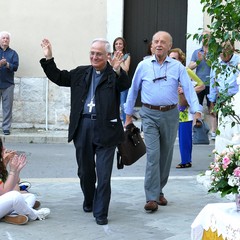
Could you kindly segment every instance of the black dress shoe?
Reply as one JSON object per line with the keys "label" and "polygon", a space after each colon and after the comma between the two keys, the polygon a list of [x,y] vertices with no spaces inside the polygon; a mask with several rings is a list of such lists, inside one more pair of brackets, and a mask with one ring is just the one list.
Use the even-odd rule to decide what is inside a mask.
{"label": "black dress shoe", "polygon": [[96,218],[96,223],[99,225],[104,225],[108,224],[108,219],[106,218]]}
{"label": "black dress shoe", "polygon": [[84,212],[92,212],[93,210],[92,211],[92,206],[87,206],[89,205],[84,206],[83,204],[83,208]]}
{"label": "black dress shoe", "polygon": [[8,130],[3,130],[3,134],[6,135],[10,135],[10,131]]}

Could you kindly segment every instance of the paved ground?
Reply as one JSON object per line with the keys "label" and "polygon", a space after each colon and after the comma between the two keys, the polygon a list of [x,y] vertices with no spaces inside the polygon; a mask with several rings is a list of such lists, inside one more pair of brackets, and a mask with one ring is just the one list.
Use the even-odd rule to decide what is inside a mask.
{"label": "paved ground", "polygon": [[133,239],[142,240],[148,239],[169,240],[191,240],[191,224],[201,209],[208,203],[229,201],[212,194],[208,194],[206,189],[196,181],[197,174],[205,171],[212,158],[208,156],[214,148],[214,141],[209,145],[193,145],[193,168],[177,170],[176,165],[179,161],[179,149],[176,141],[170,179],[165,189],[165,195],[169,202],[168,206],[160,207],[158,211],[152,214],[147,214],[144,210],[145,198],[143,184],[146,155],[132,166],[126,167],[122,170],[118,170],[114,164],[112,183],[112,196],[109,213],[109,224],[105,226],[97,226],[91,213],[83,213],[82,208],[83,197],[79,187],[79,181],[76,175],[76,165],[73,145],[66,143],[67,135],[66,131],[40,131],[25,132],[13,130],[11,135],[4,138],[5,147],[27,153],[28,165],[21,176],[23,180],[31,181],[32,186],[30,191],[36,194],[43,206],[51,208],[51,215],[47,220],[31,222],[24,226],[16,226],[0,222],[0,240],[6,239],[11,240],[50,240],[54,239],[69,240],[98,240],[102,239],[127,240]]}

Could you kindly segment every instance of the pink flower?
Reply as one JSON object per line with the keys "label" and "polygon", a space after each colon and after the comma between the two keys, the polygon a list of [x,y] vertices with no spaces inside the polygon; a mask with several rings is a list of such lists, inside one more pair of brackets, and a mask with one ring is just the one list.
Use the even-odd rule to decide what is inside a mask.
{"label": "pink flower", "polygon": [[240,167],[236,167],[238,168],[235,168],[233,172],[235,177],[240,177]]}
{"label": "pink flower", "polygon": [[221,169],[217,166],[215,166],[214,169],[215,172],[219,172],[220,170]]}
{"label": "pink flower", "polygon": [[222,167],[224,171],[228,168],[228,165],[227,164],[223,164]]}
{"label": "pink flower", "polygon": [[216,166],[214,164],[210,164],[210,169],[212,169]]}
{"label": "pink flower", "polygon": [[234,152],[230,152],[226,155],[230,158],[234,156]]}
{"label": "pink flower", "polygon": [[223,165],[227,167],[230,163],[232,161],[228,158],[230,157],[225,156],[222,161]]}
{"label": "pink flower", "polygon": [[[219,153],[218,152],[214,150],[215,156],[214,161],[210,163],[209,167],[211,170],[211,187],[209,191],[214,193],[217,192],[221,192],[221,196],[225,196],[227,194],[232,193],[236,193],[236,188],[238,188],[237,190],[240,194],[240,146],[238,149],[230,145],[226,147],[226,148],[223,152]],[[228,184],[228,188],[226,189],[221,186],[226,186],[226,182]]]}

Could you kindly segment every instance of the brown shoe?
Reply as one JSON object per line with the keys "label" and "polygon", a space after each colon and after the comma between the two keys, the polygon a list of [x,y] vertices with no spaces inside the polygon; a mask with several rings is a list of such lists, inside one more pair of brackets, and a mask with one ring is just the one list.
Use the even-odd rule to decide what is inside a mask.
{"label": "brown shoe", "polygon": [[36,200],[34,205],[33,208],[34,209],[38,209],[40,207],[41,203],[37,200]]}
{"label": "brown shoe", "polygon": [[3,218],[3,222],[4,221],[7,223],[18,225],[22,225],[27,223],[28,221],[28,217],[25,215],[7,215]]}
{"label": "brown shoe", "polygon": [[166,206],[168,202],[164,196],[160,196],[159,199],[158,205],[165,206]]}
{"label": "brown shoe", "polygon": [[144,209],[147,211],[151,211],[152,212],[157,211],[158,207],[158,205],[156,201],[149,201],[145,204]]}

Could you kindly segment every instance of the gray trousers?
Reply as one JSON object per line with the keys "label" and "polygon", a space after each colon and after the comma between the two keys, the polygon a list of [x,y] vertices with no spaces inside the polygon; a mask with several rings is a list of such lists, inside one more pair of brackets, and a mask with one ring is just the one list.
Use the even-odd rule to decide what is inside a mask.
{"label": "gray trousers", "polygon": [[140,111],[140,115],[142,119],[142,123],[147,153],[147,159],[145,175],[145,183],[144,185],[145,189],[146,201],[158,201],[159,197],[164,195],[162,190],[166,184],[168,180],[173,154],[174,145],[176,138],[178,129],[179,121],[179,113],[177,107],[171,110],[164,112],[158,110],[154,110],[147,108],[143,106]]}
{"label": "gray trousers", "polygon": [[2,119],[3,117],[2,126],[2,130],[10,130],[12,121],[12,113],[14,94],[14,85],[12,85],[6,89],[0,89],[0,101],[2,101]]}

